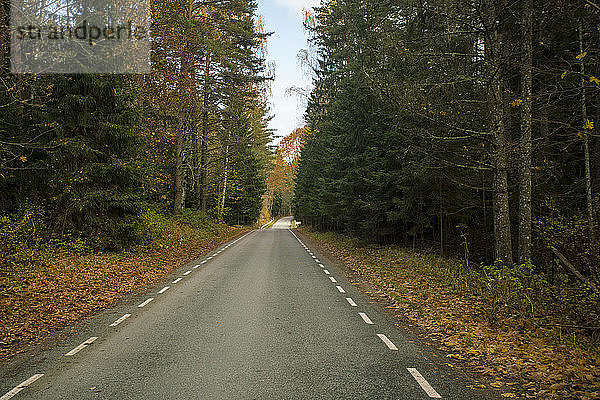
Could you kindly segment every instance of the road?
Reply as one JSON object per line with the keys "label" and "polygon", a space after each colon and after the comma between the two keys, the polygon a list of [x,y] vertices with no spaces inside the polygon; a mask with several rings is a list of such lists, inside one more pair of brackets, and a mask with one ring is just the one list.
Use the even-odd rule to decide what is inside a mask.
{"label": "road", "polygon": [[466,380],[417,338],[396,327],[390,318],[346,280],[342,272],[321,254],[302,243],[289,228],[290,217],[274,223],[272,229],[256,230],[183,267],[158,286],[100,314],[70,337],[58,343],[15,373],[1,375],[0,394],[18,399],[385,399],[490,399],[489,395],[468,389]]}

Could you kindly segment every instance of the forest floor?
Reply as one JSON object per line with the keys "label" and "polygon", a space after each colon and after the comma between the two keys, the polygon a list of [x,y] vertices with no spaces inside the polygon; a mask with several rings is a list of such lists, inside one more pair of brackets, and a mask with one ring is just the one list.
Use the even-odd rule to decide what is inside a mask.
{"label": "forest floor", "polygon": [[[406,327],[422,336],[424,340],[446,353],[448,366],[460,368],[482,377],[480,387],[493,387],[505,398],[540,399],[600,399],[600,351],[596,343],[548,324],[544,327],[512,314],[500,312],[491,317],[490,312],[504,295],[483,285],[478,274],[457,277],[458,261],[412,251],[396,246],[376,246],[362,244],[355,239],[333,233],[320,233],[302,227],[301,232],[313,239],[323,251],[339,261],[353,283],[383,305],[395,316],[400,327]],[[525,297],[532,299],[531,308],[538,308],[533,295],[525,293]],[[486,294],[477,288],[487,288]]]}
{"label": "forest floor", "polygon": [[23,263],[0,269],[0,362],[5,361],[48,338],[54,332],[114,303],[123,296],[159,280],[176,268],[198,257],[226,241],[245,232],[249,228],[235,227],[209,222],[195,225],[179,221],[162,221],[160,232],[144,244],[119,253],[93,253],[65,250],[58,247],[43,251],[33,250]]}

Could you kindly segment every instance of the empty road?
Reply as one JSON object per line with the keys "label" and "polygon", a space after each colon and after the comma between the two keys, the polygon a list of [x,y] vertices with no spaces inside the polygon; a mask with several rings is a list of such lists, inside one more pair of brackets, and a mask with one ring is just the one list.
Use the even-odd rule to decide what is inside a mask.
{"label": "empty road", "polygon": [[444,358],[432,357],[431,349],[393,325],[393,321],[346,280],[340,271],[321,254],[306,245],[289,229],[290,217],[276,222],[271,229],[254,231],[181,268],[158,286],[137,297],[101,313],[76,334],[43,353],[36,362],[27,363],[16,373],[0,375],[1,399],[203,399],[469,399],[488,399],[492,397],[467,388],[467,383],[448,367]]}

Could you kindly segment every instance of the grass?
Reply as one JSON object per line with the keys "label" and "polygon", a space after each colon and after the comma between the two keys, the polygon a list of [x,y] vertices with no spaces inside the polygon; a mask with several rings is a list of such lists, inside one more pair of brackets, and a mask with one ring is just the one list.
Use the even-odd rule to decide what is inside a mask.
{"label": "grass", "polygon": [[507,269],[482,266],[465,268],[459,261],[413,251],[397,246],[384,246],[364,245],[355,239],[335,233],[320,233],[303,227],[301,231],[316,240],[362,277],[384,293],[393,301],[397,314],[408,319],[409,323],[424,331],[428,337],[434,339],[441,349],[449,353],[448,365],[453,365],[454,359],[463,360],[489,379],[487,385],[502,391],[504,397],[587,400],[600,398],[600,353],[597,347],[597,339],[587,330],[557,326],[578,325],[597,326],[597,299],[584,290],[575,291],[565,275],[561,284],[550,285],[528,265]]}

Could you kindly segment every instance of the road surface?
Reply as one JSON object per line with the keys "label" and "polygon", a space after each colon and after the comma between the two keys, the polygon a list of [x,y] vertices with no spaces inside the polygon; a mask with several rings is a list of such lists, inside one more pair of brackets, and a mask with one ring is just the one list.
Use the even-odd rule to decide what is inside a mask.
{"label": "road surface", "polygon": [[273,225],[272,229],[256,230],[181,268],[161,284],[102,313],[80,327],[77,332],[23,365],[16,371],[0,371],[0,394],[7,393],[2,399],[144,399],[430,399],[490,399],[490,395],[468,389],[465,379],[418,339],[395,327],[392,320],[345,279],[341,271],[314,249],[308,247],[288,228],[291,218],[283,218]]}

